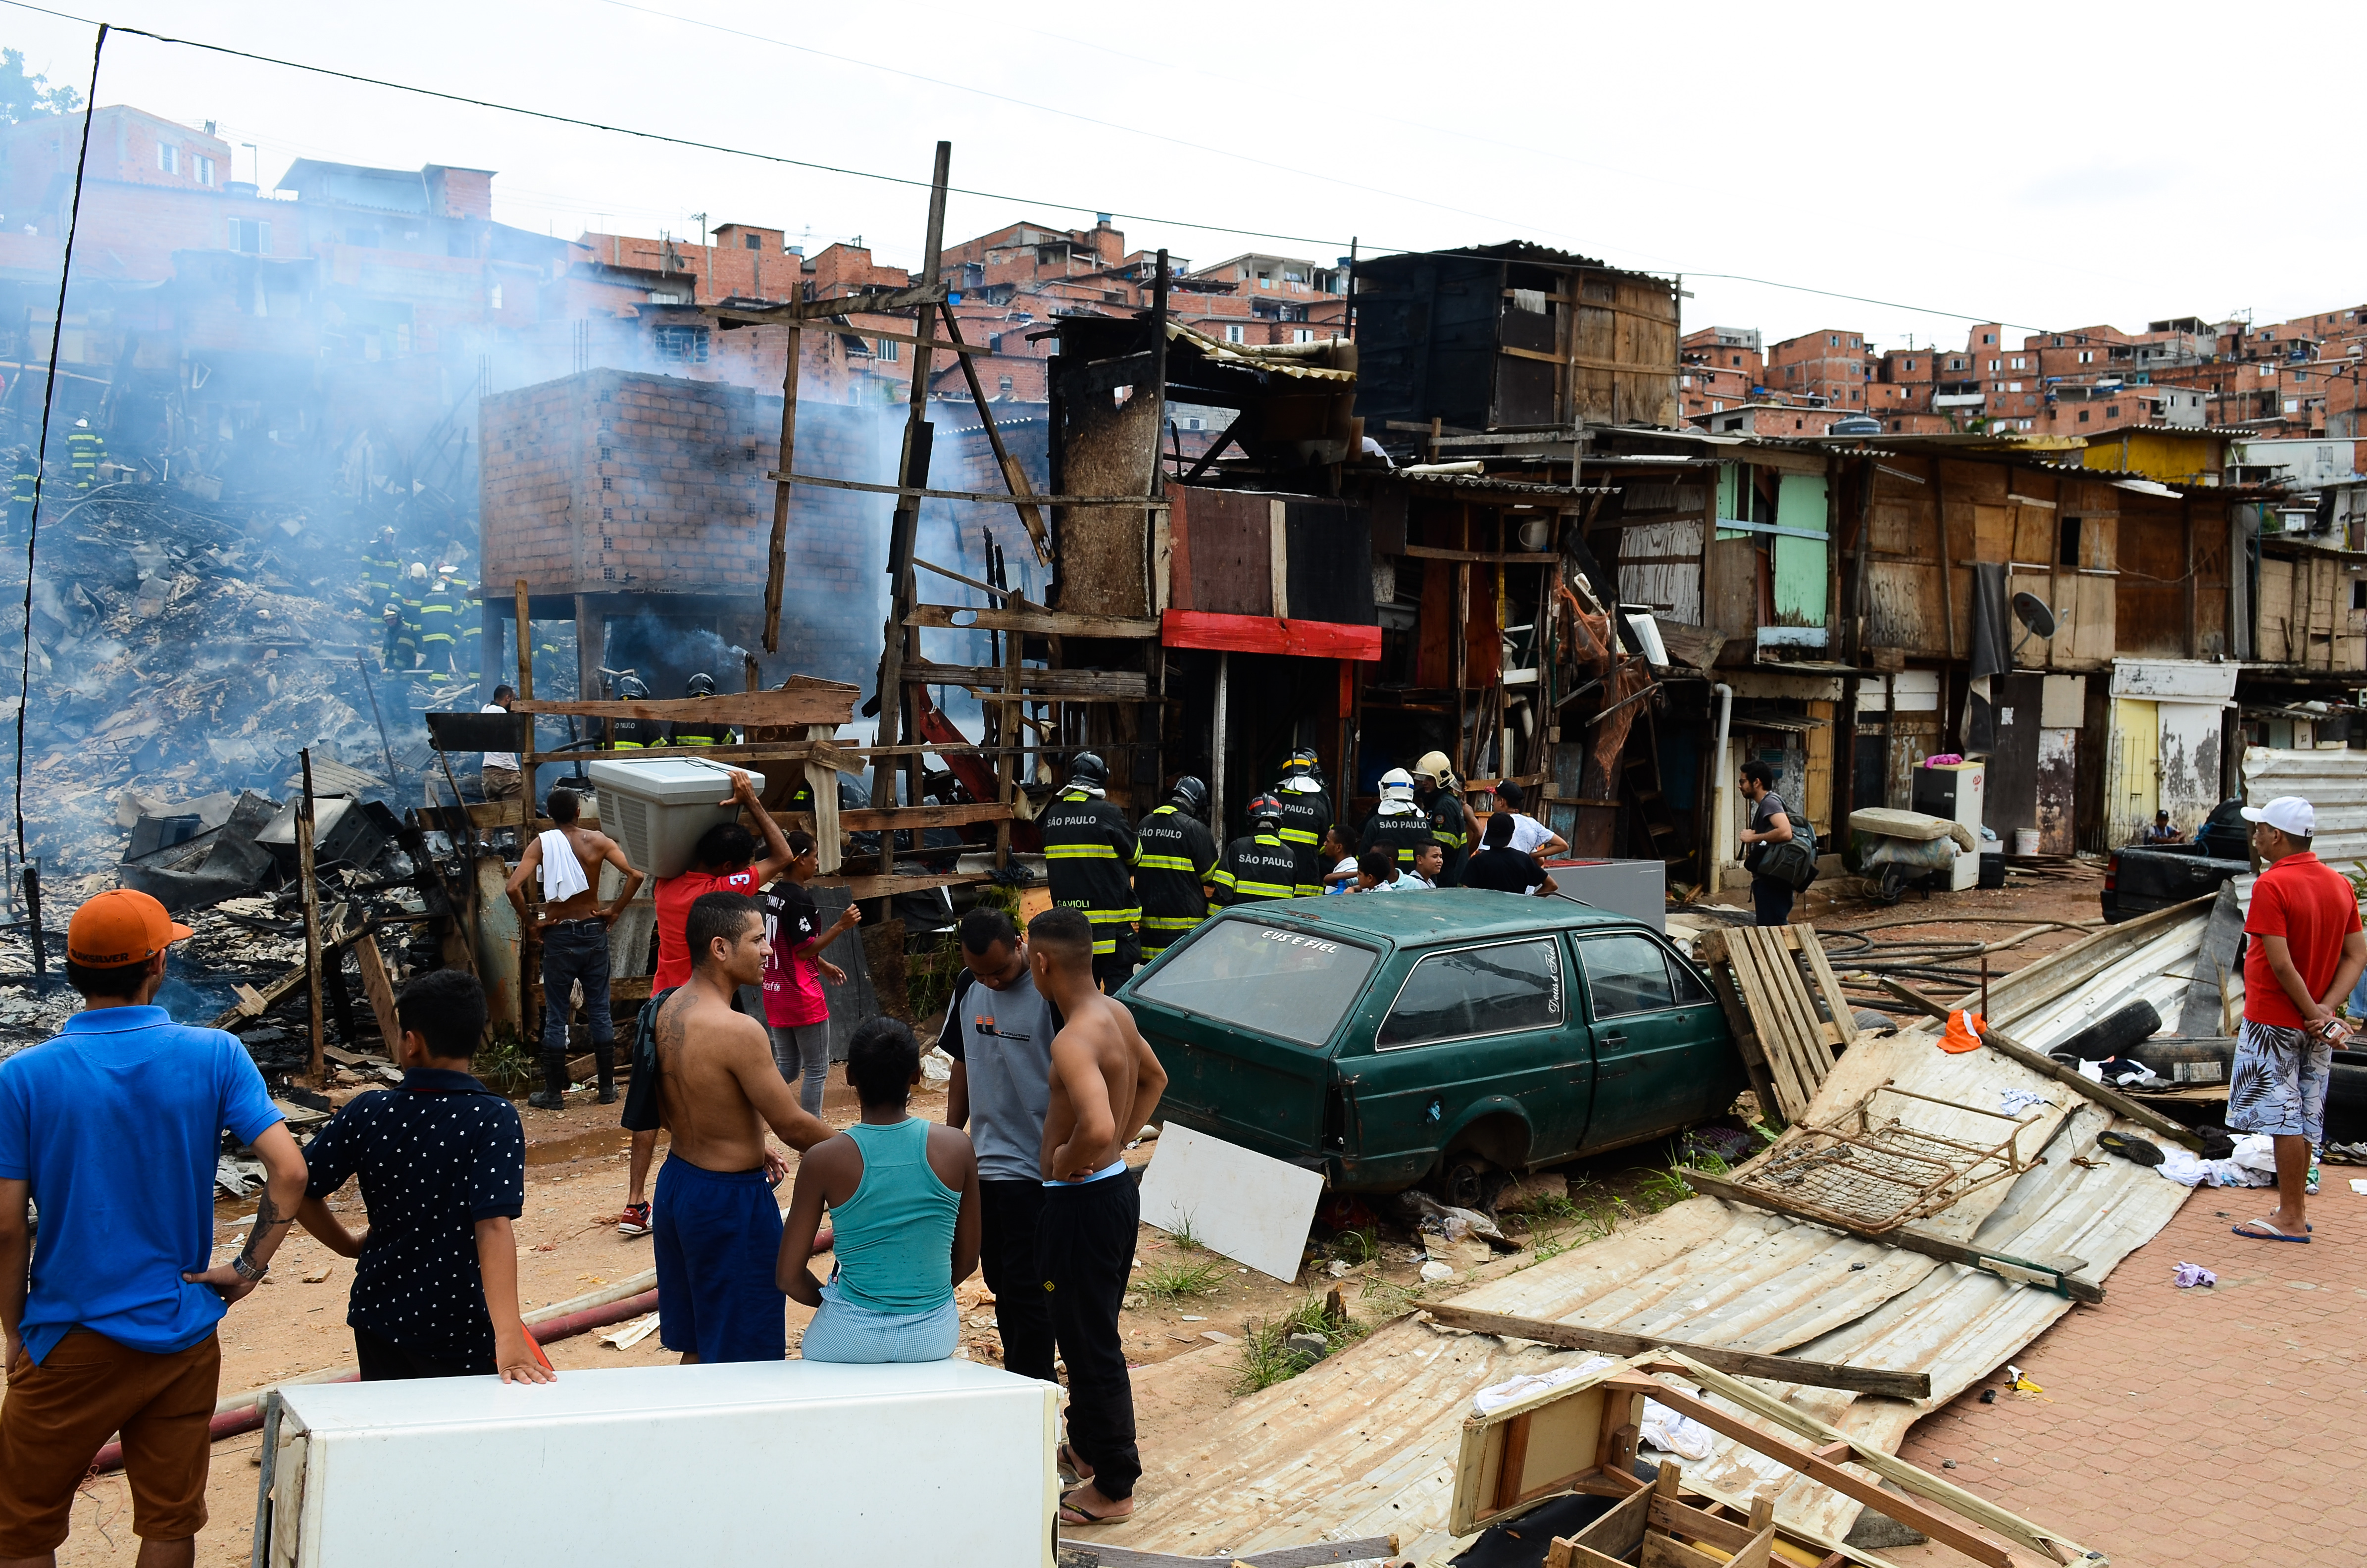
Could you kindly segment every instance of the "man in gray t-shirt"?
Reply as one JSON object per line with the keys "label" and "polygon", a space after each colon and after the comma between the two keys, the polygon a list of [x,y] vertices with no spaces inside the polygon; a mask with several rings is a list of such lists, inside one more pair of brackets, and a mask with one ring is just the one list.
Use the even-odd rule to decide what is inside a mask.
{"label": "man in gray t-shirt", "polygon": [[964,972],[950,1001],[938,1047],[953,1060],[946,1124],[969,1130],[979,1163],[982,1271],[993,1297],[1007,1371],[1055,1381],[1053,1329],[1035,1257],[1036,1231],[1044,1205],[1042,1139],[1049,1092],[1050,1044],[1060,1020],[1035,984],[1024,947],[1008,916],[1000,909],[980,906],[962,917],[959,931]]}

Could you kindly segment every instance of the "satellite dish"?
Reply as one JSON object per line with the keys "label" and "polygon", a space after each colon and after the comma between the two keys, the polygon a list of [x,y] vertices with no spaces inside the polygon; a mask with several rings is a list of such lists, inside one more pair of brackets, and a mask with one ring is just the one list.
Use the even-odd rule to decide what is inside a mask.
{"label": "satellite dish", "polygon": [[2056,617],[2050,608],[2034,595],[2027,592],[2017,592],[2012,596],[2011,604],[2014,616],[2033,635],[2044,639],[2052,637],[2056,631]]}

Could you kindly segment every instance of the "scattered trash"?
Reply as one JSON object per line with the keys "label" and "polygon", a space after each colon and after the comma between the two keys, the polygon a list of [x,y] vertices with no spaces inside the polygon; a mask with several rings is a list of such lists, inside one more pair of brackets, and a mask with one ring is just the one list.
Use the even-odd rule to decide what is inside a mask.
{"label": "scattered trash", "polygon": [[1477,1391],[1472,1401],[1474,1415],[1483,1415],[1530,1396],[1571,1382],[1612,1363],[1610,1357],[1589,1356],[1585,1360],[1539,1374],[1525,1374]]}
{"label": "scattered trash", "polygon": [[2349,1186],[2354,1193],[2367,1195],[2367,1179],[2358,1178],[2349,1178]]}
{"label": "scattered trash", "polygon": [[629,1349],[649,1336],[659,1325],[661,1313],[653,1312],[599,1335],[600,1342],[619,1350]]}
{"label": "scattered trash", "polygon": [[1399,1208],[1420,1231],[1455,1242],[1468,1236],[1477,1237],[1497,1251],[1509,1253],[1520,1250],[1519,1245],[1502,1233],[1493,1219],[1476,1210],[1442,1204],[1426,1194],[1413,1188],[1398,1195]]}
{"label": "scattered trash", "polygon": [[1454,1278],[1455,1270],[1448,1265],[1433,1260],[1422,1264],[1420,1271],[1421,1277],[1427,1283],[1442,1283]]}
{"label": "scattered trash", "polygon": [[2010,1390],[2015,1392],[2034,1394],[2044,1392],[2043,1388],[2028,1379],[2020,1367],[2009,1364],[2007,1370],[2009,1374]]}
{"label": "scattered trash", "polygon": [[1285,1350],[1319,1360],[1328,1354],[1330,1346],[1328,1336],[1316,1332],[1295,1332],[1285,1338]]}
{"label": "scattered trash", "polygon": [[2146,1140],[2109,1131],[2099,1133],[2097,1142],[2099,1149],[2137,1165],[2149,1167],[2159,1166],[2164,1163],[2164,1153],[2159,1146]]}
{"label": "scattered trash", "polygon": [[[1327,1272],[1331,1278],[1344,1278],[1350,1271],[1349,1266],[1344,1260],[1334,1258],[1327,1264]],[[2354,1182],[2354,1187],[2367,1191],[2367,1185]]]}
{"label": "scattered trash", "polygon": [[1704,1424],[1665,1407],[1656,1400],[1647,1399],[1639,1435],[1642,1444],[1696,1461],[1709,1460],[1714,1450],[1714,1434]]}
{"label": "scattered trash", "polygon": [[2188,1289],[2199,1286],[2207,1288],[2216,1286],[2216,1275],[2213,1270],[2190,1263],[2181,1261],[2175,1266],[2173,1282],[2178,1289]]}
{"label": "scattered trash", "polygon": [[921,1064],[925,1080],[932,1085],[942,1085],[950,1081],[953,1061],[941,1050],[934,1048],[923,1057]]}
{"label": "scattered trash", "polygon": [[1950,1459],[1942,1460],[1942,1468],[1945,1470],[1954,1470],[1957,1468],[1956,1460]]}
{"label": "scattered trash", "polygon": [[2024,1110],[2035,1106],[2047,1106],[2053,1103],[2045,1094],[2027,1089],[2016,1087],[2000,1090],[2000,1111],[2008,1116],[2018,1116]]}
{"label": "scattered trash", "polygon": [[1978,1049],[1981,1043],[1980,1036],[1988,1027],[1981,1016],[1967,1009],[1955,1009],[1949,1014],[1944,1032],[1937,1043],[1943,1051],[1960,1054]]}
{"label": "scattered trash", "polygon": [[1207,1321],[1204,1315],[1187,1314],[1182,1314],[1181,1321],[1188,1323],[1195,1322],[1204,1322]]}
{"label": "scattered trash", "polygon": [[1986,1404],[1995,1404],[1998,1391],[1994,1388],[1986,1388],[1980,1392],[1979,1403]]}

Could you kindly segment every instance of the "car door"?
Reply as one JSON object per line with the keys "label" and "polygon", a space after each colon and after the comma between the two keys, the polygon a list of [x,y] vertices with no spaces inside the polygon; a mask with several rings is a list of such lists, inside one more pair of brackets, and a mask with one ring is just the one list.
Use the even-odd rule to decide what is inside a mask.
{"label": "car door", "polygon": [[1574,1028],[1563,950],[1554,935],[1543,933],[1421,953],[1372,1028],[1344,1051],[1339,1065],[1352,1095],[1362,1154],[1359,1186],[1401,1186],[1421,1178],[1447,1148],[1468,1144],[1504,1165],[1546,1158],[1574,1144],[1584,1122],[1592,1069],[1583,1028]]}
{"label": "car door", "polygon": [[1576,935],[1574,943],[1591,1035],[1594,1064],[1593,1113],[1583,1141],[1588,1150],[1608,1149],[1665,1134],[1725,1111],[1741,1085],[1740,1066],[1723,1017],[1706,985],[1689,966],[1657,938],[1641,929]]}

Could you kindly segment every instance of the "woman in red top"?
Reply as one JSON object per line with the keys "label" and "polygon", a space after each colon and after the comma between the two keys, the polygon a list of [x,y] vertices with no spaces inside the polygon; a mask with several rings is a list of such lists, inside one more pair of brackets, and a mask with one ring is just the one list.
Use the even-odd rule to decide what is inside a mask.
{"label": "woman in red top", "polygon": [[822,983],[844,983],[845,971],[821,956],[829,945],[860,923],[859,909],[852,903],[826,927],[807,885],[819,871],[818,849],[812,837],[802,831],[793,831],[787,835],[793,857],[786,875],[768,887],[763,898],[769,948],[763,984],[766,1019],[776,1062],[785,1080],[798,1085],[800,1106],[810,1114],[820,1116],[830,1060],[829,1005]]}

